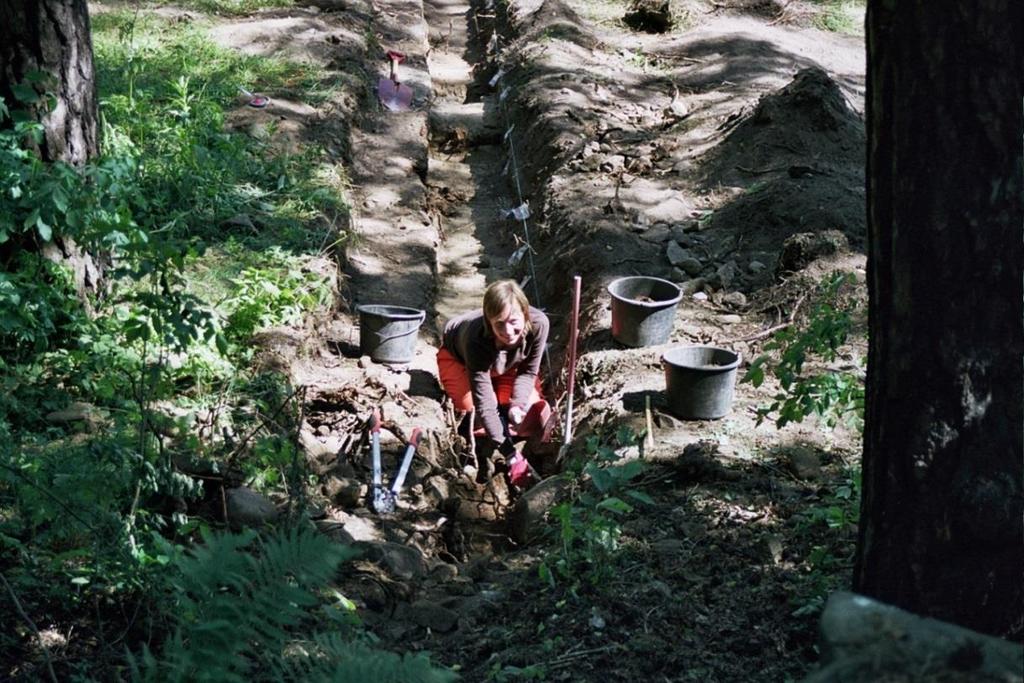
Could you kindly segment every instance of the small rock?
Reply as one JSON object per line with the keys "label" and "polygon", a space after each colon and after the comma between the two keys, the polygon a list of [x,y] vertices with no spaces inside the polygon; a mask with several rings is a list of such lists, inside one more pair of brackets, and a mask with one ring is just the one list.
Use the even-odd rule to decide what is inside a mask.
{"label": "small rock", "polygon": [[717,317],[720,323],[729,325],[733,324],[737,324],[742,322],[742,316],[735,314],[724,314]]}
{"label": "small rock", "polygon": [[364,369],[372,366],[372,362],[370,356],[366,355],[360,357],[357,363],[358,367]]}
{"label": "small rock", "polygon": [[672,232],[669,227],[663,224],[657,224],[640,234],[641,238],[647,242],[656,243],[661,243],[666,242],[670,239]]}
{"label": "small rock", "polygon": [[589,625],[595,630],[603,630],[606,626],[606,620],[595,610],[591,616],[589,621]]}
{"label": "small rock", "polygon": [[385,568],[392,576],[406,580],[422,576],[426,573],[426,565],[422,553],[416,547],[390,542],[378,542],[365,544],[367,558]]}
{"label": "small rock", "polygon": [[261,494],[245,486],[226,490],[226,506],[229,523],[234,527],[252,527],[257,528],[275,520],[278,514],[277,510],[273,503]]}
{"label": "small rock", "polygon": [[83,422],[90,429],[97,427],[102,421],[103,413],[90,403],[82,402],[73,402],[64,409],[48,413],[45,417],[46,421],[54,424]]}
{"label": "small rock", "polygon": [[747,303],[747,298],[742,292],[736,291],[725,294],[722,298],[722,303],[736,307],[744,307]]}
{"label": "small rock", "polygon": [[678,283],[684,283],[690,280],[690,276],[684,271],[676,267],[672,267],[670,274],[671,281]]}
{"label": "small rock", "polygon": [[679,266],[681,262],[689,258],[692,258],[691,254],[681,247],[679,243],[674,240],[670,240],[667,245],[666,251],[666,255],[670,263],[674,266]]}
{"label": "small rock", "polygon": [[321,425],[317,427],[317,434],[321,436],[326,436],[330,434],[331,430],[327,425]]}
{"label": "small rock", "polygon": [[790,470],[797,478],[804,480],[817,480],[821,475],[821,465],[819,455],[812,449],[807,447],[800,446],[789,449],[787,453],[787,463]]}
{"label": "small rock", "polygon": [[344,508],[354,508],[360,506],[366,498],[368,491],[367,485],[347,478],[339,477],[331,477],[324,483],[324,492],[332,501]]}
{"label": "small rock", "polygon": [[256,230],[255,226],[251,218],[248,214],[241,213],[233,216],[225,220],[222,224],[223,226],[231,228],[242,228],[250,230]]}
{"label": "small rock", "polygon": [[700,260],[690,255],[689,257],[684,259],[677,265],[691,276],[699,275],[703,269],[703,265],[701,264]]}
{"label": "small rock", "polygon": [[718,267],[716,274],[720,282],[721,287],[726,288],[731,285],[737,274],[737,268],[734,261],[730,261]]}
{"label": "small rock", "polygon": [[692,299],[696,301],[705,301],[709,298],[706,292],[699,291],[692,294]]}
{"label": "small rock", "polygon": [[430,577],[439,582],[447,582],[455,580],[459,576],[458,566],[445,562],[438,562],[430,571]]}
{"label": "small rock", "polygon": [[753,274],[756,274],[764,271],[767,266],[763,263],[756,260],[752,260],[748,265],[748,271]]}

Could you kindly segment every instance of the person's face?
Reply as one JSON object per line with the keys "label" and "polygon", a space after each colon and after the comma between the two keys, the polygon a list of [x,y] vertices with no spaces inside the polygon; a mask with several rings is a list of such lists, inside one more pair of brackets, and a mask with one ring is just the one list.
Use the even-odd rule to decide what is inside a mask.
{"label": "person's face", "polygon": [[525,316],[521,308],[513,303],[505,307],[499,315],[488,320],[492,331],[499,345],[506,347],[514,346],[520,342],[523,336],[525,328]]}

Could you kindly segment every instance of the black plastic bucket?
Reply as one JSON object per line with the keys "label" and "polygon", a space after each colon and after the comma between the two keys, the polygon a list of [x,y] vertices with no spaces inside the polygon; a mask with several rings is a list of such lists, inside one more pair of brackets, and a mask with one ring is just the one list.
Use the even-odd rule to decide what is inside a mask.
{"label": "black plastic bucket", "polygon": [[617,342],[630,347],[642,347],[666,343],[673,329],[677,305],[682,296],[681,289],[671,282],[658,278],[642,276],[617,278],[608,287],[612,302],[612,336]]}
{"label": "black plastic bucket", "polygon": [[418,309],[398,306],[376,305],[362,305],[357,307],[360,318],[360,354],[369,356],[374,362],[396,364],[408,363],[413,359],[419,329],[425,318],[425,311]]}
{"label": "black plastic bucket", "polygon": [[673,348],[663,354],[662,359],[666,381],[666,397],[669,411],[684,419],[718,419],[729,413],[733,399],[735,381],[740,359],[740,355],[730,350],[709,346],[685,346]]}

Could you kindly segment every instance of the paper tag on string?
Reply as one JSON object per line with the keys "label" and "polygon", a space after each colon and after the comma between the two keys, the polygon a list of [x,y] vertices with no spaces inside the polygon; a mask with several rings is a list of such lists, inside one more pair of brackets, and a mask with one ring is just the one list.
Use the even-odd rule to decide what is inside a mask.
{"label": "paper tag on string", "polygon": [[529,248],[529,245],[523,245],[516,249],[508,259],[507,264],[512,267],[516,266],[522,259],[526,254]]}
{"label": "paper tag on string", "polygon": [[514,129],[514,124],[512,124],[505,132],[503,140],[506,142],[508,141]]}
{"label": "paper tag on string", "polygon": [[491,78],[489,82],[489,86],[493,88],[498,82],[505,74],[506,72],[504,68],[500,68],[496,74]]}
{"label": "paper tag on string", "polygon": [[507,159],[503,167],[502,172],[501,172],[503,176],[507,176],[511,167],[511,159]]}
{"label": "paper tag on string", "polygon": [[518,220],[526,220],[530,215],[529,205],[525,202],[517,207],[510,209],[503,210],[503,214],[505,218],[514,218]]}
{"label": "paper tag on string", "polygon": [[500,92],[499,98],[499,102],[503,102],[506,99],[510,92],[511,87],[507,86]]}

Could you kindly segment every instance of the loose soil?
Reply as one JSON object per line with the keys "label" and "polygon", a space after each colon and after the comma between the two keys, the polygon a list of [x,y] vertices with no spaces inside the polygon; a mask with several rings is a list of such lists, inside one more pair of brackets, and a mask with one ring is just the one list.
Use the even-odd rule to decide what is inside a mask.
{"label": "loose soil", "polygon": [[[340,99],[316,107],[281,96],[266,111],[239,109],[234,124],[245,127],[274,116],[282,145],[325,144],[347,165],[353,208],[349,237],[338,255],[344,281],[336,313],[303,330],[270,330],[261,336],[265,357],[307,388],[302,443],[317,481],[315,522],[324,532],[365,550],[338,581],[380,643],[397,651],[426,650],[469,680],[772,680],[798,680],[816,665],[816,610],[828,589],[848,585],[855,527],[846,519],[831,527],[812,511],[833,505],[859,455],[856,432],[824,430],[812,420],[779,430],[755,417],[777,388],[738,383],[731,413],[719,421],[680,421],[666,411],[660,355],[674,344],[700,343],[734,348],[748,365],[775,328],[802,320],[811,308],[814,286],[835,269],[856,274],[853,297],[864,298],[863,41],[810,28],[811,3],[677,1],[677,28],[660,35],[632,32],[619,21],[626,3],[553,0],[379,0],[323,1],[219,23],[212,35],[237,49],[314,60],[353,82]],[[455,313],[476,307],[487,282],[513,276],[554,321],[547,390],[564,407],[562,366],[568,331],[571,276],[584,281],[574,438],[568,460],[584,456],[587,438],[646,426],[645,405],[653,406],[654,439],[642,455],[650,464],[635,487],[652,498],[621,518],[620,550],[597,580],[542,582],[537,568],[559,552],[553,534],[525,544],[510,536],[511,509],[524,492],[511,489],[501,471],[485,485],[476,484],[471,460],[437,384],[434,360],[440,326]],[[609,281],[624,275],[650,275],[678,282],[684,291],[669,344],[641,349],[621,349],[610,336]],[[411,363],[400,368],[373,364],[358,350],[360,304],[404,305],[428,312]],[[384,413],[384,473],[394,473],[407,435],[417,426],[427,431],[394,516],[376,515],[368,504],[369,461],[361,434],[373,406]],[[384,49],[404,51],[401,77],[415,92],[411,112],[384,112],[372,96],[372,86],[385,72]],[[843,364],[855,369],[864,350],[862,336],[844,348]],[[519,222],[505,213],[526,201],[530,218]],[[557,472],[552,453],[537,463],[545,474]]]}

